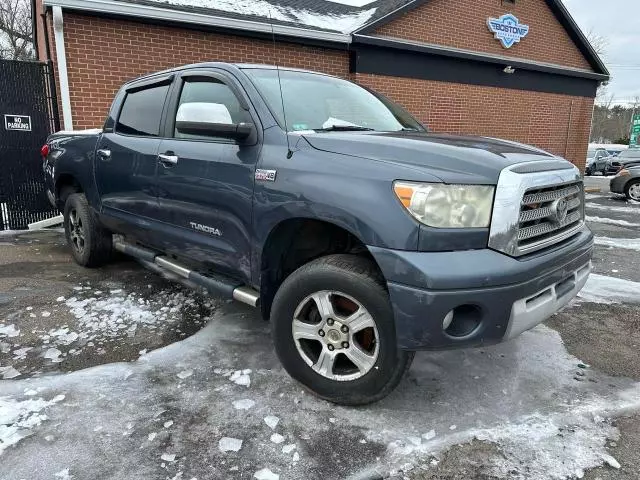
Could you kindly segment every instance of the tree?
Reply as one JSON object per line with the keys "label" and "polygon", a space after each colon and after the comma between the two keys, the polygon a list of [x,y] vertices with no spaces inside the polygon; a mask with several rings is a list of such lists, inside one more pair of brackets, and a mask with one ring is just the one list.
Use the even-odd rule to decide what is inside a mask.
{"label": "tree", "polygon": [[0,59],[25,60],[30,60],[34,58],[33,38],[31,14],[31,6],[29,0],[0,0]]}

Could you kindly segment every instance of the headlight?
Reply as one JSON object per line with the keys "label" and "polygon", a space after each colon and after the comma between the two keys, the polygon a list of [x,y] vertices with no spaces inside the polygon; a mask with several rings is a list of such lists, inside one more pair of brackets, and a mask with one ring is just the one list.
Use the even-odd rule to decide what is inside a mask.
{"label": "headlight", "polygon": [[620,169],[622,170],[619,170],[616,176],[626,176],[630,175],[630,174],[629,170],[625,169]]}
{"label": "headlight", "polygon": [[494,187],[481,185],[454,185],[404,182],[394,182],[394,190],[401,202],[416,219],[428,226],[442,228],[475,228],[488,227],[490,223],[494,193]]}

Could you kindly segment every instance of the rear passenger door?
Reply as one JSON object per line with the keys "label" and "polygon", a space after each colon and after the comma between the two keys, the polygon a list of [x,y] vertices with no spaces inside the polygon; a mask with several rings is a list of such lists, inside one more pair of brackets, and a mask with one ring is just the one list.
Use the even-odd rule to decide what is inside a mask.
{"label": "rear passenger door", "polygon": [[[210,266],[217,271],[249,281],[251,276],[250,266],[252,205],[255,169],[261,145],[261,131],[258,118],[243,89],[233,76],[225,72],[208,69],[184,71],[177,80],[172,92],[166,126],[166,138],[162,141],[159,151],[160,159],[157,176],[159,214],[163,222],[169,227],[162,239],[165,244],[163,249],[177,255],[185,256]],[[212,104],[227,113],[231,123],[247,122],[256,125],[256,135],[249,141],[237,142],[231,139],[179,133],[175,128],[176,111],[183,103]],[[173,162],[162,162],[167,156]]]}
{"label": "rear passenger door", "polygon": [[136,224],[146,229],[150,219],[156,220],[158,216],[158,208],[156,184],[156,174],[158,163],[158,152],[166,104],[173,77],[163,77],[131,84],[122,95],[123,99],[113,126],[106,128],[97,145],[95,163],[96,184],[100,196],[102,212],[110,223],[120,222],[124,225]]}

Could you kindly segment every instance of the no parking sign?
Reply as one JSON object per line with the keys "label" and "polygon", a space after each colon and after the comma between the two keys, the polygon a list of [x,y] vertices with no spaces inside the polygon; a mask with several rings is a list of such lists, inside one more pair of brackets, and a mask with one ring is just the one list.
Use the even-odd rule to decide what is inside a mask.
{"label": "no parking sign", "polygon": [[31,116],[21,115],[5,114],[4,117],[5,129],[11,131],[24,131],[29,132],[32,130],[31,125]]}

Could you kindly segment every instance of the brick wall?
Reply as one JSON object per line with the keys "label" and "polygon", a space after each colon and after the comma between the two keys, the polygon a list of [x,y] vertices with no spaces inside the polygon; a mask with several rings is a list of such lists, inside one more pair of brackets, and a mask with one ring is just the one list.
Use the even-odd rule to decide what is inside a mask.
{"label": "brick wall", "polygon": [[534,145],[550,152],[567,158],[580,168],[584,168],[594,99],[589,98],[507,89],[365,74],[356,74],[356,81],[386,95],[404,107],[435,132],[482,135],[507,139]]}
{"label": "brick wall", "polygon": [[[219,61],[264,63],[316,70],[344,77],[349,76],[349,58],[347,52],[280,43],[275,48],[271,42],[183,29],[150,25],[140,23],[71,14],[64,14],[64,31],[72,111],[75,129],[102,127],[114,95],[125,81],[149,73],[186,64],[207,61]],[[55,46],[52,41],[52,55],[55,60]]]}
{"label": "brick wall", "polygon": [[[466,0],[462,1],[432,0],[379,28],[372,35],[398,38],[433,44],[443,45],[487,53],[502,55],[591,70],[590,66],[553,14],[544,0],[529,0],[519,1],[514,5],[503,5],[502,0]],[[514,13],[521,23],[529,25],[530,30],[527,36],[509,49],[504,49],[499,41],[495,40],[486,23],[488,17],[497,18],[506,13]]]}

